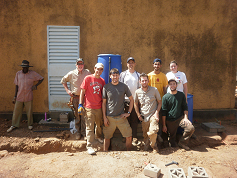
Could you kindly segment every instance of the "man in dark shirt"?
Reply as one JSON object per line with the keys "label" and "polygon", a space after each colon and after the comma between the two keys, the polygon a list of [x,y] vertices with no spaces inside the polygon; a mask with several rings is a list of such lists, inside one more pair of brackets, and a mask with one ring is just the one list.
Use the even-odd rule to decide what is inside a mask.
{"label": "man in dark shirt", "polygon": [[187,142],[194,132],[194,127],[190,121],[188,119],[188,109],[187,105],[186,98],[183,92],[180,92],[176,90],[177,86],[177,81],[176,83],[175,79],[171,79],[167,82],[170,88],[170,92],[169,92],[163,96],[162,101],[162,108],[164,112],[162,112],[163,128],[163,132],[167,133],[167,130],[170,134],[170,142],[172,147],[177,147],[176,138],[176,133],[179,126],[181,126],[184,130],[184,132],[178,144],[179,147],[186,149],[184,150],[189,150],[191,149],[187,146]]}
{"label": "man in dark shirt", "polygon": [[[132,130],[128,122],[127,117],[129,117],[131,113],[133,106],[134,101],[131,93],[127,85],[121,82],[119,82],[119,73],[118,69],[114,68],[109,71],[111,72],[110,73],[111,83],[106,84],[103,89],[102,96],[103,99],[102,108],[104,123],[103,134],[104,132],[104,151],[108,151],[108,149],[110,144],[110,140],[113,136],[115,130],[117,126],[120,131],[122,135],[122,136],[126,138],[126,146],[128,151],[131,151],[132,139]],[[130,103],[127,114],[124,111],[124,101],[125,95],[129,98]]]}

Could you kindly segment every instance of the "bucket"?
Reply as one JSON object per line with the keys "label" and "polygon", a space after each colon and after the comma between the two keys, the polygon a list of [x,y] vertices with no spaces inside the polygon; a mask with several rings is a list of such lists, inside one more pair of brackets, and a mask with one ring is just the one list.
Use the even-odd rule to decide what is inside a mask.
{"label": "bucket", "polygon": [[99,54],[98,57],[97,63],[98,61],[98,63],[102,63],[104,65],[104,69],[102,74],[101,75],[101,76],[105,81],[106,84],[110,82],[109,77],[109,71],[113,68],[117,68],[121,74],[122,70],[121,55],[109,54]]}

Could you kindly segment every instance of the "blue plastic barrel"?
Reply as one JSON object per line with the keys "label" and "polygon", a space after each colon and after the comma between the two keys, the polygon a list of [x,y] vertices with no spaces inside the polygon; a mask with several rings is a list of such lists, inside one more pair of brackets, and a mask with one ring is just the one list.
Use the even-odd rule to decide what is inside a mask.
{"label": "blue plastic barrel", "polygon": [[191,94],[187,94],[187,98],[188,110],[188,117],[191,122],[193,122],[193,95]]}
{"label": "blue plastic barrel", "polygon": [[109,76],[109,71],[113,68],[117,68],[121,74],[122,69],[121,56],[122,55],[108,54],[100,54],[99,53],[98,58],[97,62],[99,63],[102,63],[104,65],[104,69],[102,74],[101,76],[105,81],[106,85],[109,81],[110,83]]}

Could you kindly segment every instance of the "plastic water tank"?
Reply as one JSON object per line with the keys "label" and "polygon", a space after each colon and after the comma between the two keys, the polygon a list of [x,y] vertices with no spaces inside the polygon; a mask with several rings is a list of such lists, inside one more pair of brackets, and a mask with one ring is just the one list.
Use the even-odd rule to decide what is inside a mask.
{"label": "plastic water tank", "polygon": [[193,122],[193,95],[191,94],[187,94],[187,100],[188,104],[187,102],[188,106],[188,117],[191,122]]}
{"label": "plastic water tank", "polygon": [[102,74],[101,76],[105,81],[106,84],[110,82],[109,77],[109,71],[113,68],[117,68],[121,74],[122,70],[121,55],[115,54],[117,55],[113,54],[99,54],[98,57],[97,63],[98,61],[98,63],[102,63],[104,65],[104,69]]}

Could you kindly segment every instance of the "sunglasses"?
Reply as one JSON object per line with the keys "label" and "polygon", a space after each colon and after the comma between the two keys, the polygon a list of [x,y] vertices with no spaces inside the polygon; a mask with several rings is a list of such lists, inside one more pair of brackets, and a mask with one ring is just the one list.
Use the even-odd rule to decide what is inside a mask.
{"label": "sunglasses", "polygon": [[115,74],[119,74],[119,72],[111,72],[111,74],[109,75]]}
{"label": "sunglasses", "polygon": [[77,63],[77,65],[84,65],[84,63]]}

